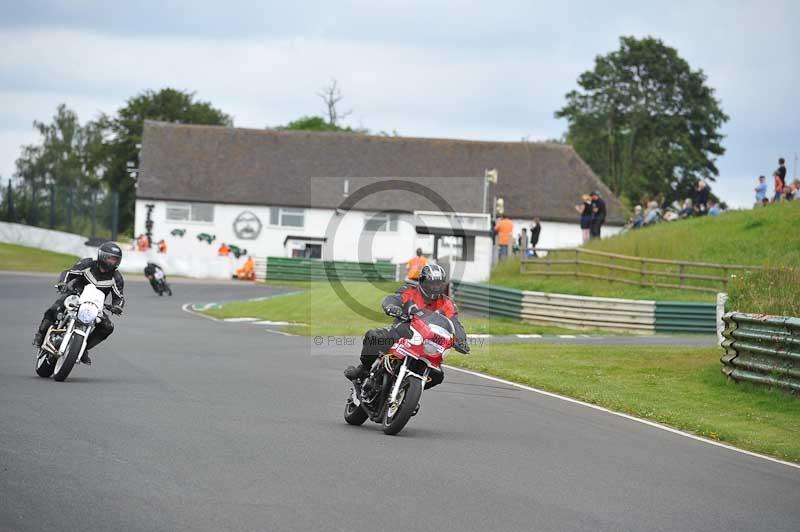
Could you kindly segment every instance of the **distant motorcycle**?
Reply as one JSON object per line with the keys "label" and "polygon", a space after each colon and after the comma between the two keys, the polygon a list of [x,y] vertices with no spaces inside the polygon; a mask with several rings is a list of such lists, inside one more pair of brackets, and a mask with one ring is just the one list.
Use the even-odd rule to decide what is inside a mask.
{"label": "distant motorcycle", "polygon": [[165,274],[158,268],[153,274],[153,278],[151,281],[151,285],[156,293],[160,296],[163,296],[164,293],[168,293],[169,296],[172,296],[172,292],[171,288],[167,282]]}
{"label": "distant motorcycle", "polygon": [[444,357],[455,342],[453,323],[441,313],[424,310],[415,313],[410,322],[412,337],[400,339],[383,355],[377,359],[370,369],[368,377],[354,381],[345,407],[344,418],[349,425],[361,425],[368,419],[382,424],[384,433],[391,435],[398,434],[417,411],[424,387],[430,372],[439,371]]}
{"label": "distant motorcycle", "polygon": [[56,322],[50,327],[44,336],[36,358],[36,373],[43,378],[53,377],[57,381],[64,381],[69,375],[77,361],[83,356],[88,338],[95,328],[96,324],[102,319],[104,310],[117,315],[121,314],[121,308],[105,304],[106,295],[92,284],[87,284],[80,292],[69,285],[59,284],[55,286],[61,291],[69,294],[58,313]]}

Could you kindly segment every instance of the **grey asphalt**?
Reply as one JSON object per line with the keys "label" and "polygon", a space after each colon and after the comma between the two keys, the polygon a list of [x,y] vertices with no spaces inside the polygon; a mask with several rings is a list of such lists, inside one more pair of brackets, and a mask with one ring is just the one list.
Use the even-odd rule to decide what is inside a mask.
{"label": "grey asphalt", "polygon": [[356,346],[314,346],[312,339],[279,335],[259,326],[216,322],[182,312],[180,304],[270,295],[274,289],[231,284],[175,283],[174,298],[157,298],[143,282],[129,282],[127,314],[116,320],[117,332],[93,354],[93,367],[79,366],[65,384],[35,377],[29,340],[42,311],[55,295],[47,278],[0,274],[0,530],[29,531],[315,530],[564,531],[636,530],[713,531],[763,530],[796,532],[800,527],[800,470],[691,439],[593,409],[450,370],[444,384],[423,396],[422,410],[398,437],[385,436],[374,423],[352,428],[341,419],[347,387],[340,370],[356,359]]}

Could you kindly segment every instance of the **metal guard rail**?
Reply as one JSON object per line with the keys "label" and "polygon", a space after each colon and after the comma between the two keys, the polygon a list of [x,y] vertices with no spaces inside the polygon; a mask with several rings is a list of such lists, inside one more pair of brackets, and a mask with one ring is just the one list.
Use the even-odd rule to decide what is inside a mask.
{"label": "metal guard rail", "polygon": [[725,351],[721,358],[723,373],[735,381],[744,381],[762,385],[780,387],[800,393],[800,318],[730,312],[723,316],[724,326],[722,347]]}

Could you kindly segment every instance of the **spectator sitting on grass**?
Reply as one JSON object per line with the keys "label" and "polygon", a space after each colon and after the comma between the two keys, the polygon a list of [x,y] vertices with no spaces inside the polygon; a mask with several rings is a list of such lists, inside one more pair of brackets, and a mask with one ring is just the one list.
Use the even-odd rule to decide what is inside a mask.
{"label": "spectator sitting on grass", "polygon": [[790,201],[794,199],[797,191],[796,190],[791,184],[784,185],[783,200],[788,201]]}
{"label": "spectator sitting on grass", "polygon": [[632,228],[641,228],[644,224],[644,217],[641,205],[636,205],[634,209],[634,214],[632,222]]}
{"label": "spectator sitting on grass", "polygon": [[711,216],[719,216],[722,212],[722,210],[720,204],[716,204],[711,201],[710,200],[707,204],[708,215]]}
{"label": "spectator sitting on grass", "polygon": [[647,205],[647,210],[644,217],[643,225],[651,225],[656,223],[660,221],[661,213],[661,209],[659,209],[657,201],[650,201]]}
{"label": "spectator sitting on grass", "polygon": [[685,218],[693,215],[694,212],[692,199],[686,198],[683,203],[683,207],[678,214],[680,218]]}

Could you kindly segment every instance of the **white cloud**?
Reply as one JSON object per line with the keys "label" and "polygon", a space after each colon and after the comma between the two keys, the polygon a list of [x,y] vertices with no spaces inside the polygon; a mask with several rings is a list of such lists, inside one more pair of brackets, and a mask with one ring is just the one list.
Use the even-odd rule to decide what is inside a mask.
{"label": "white cloud", "polygon": [[[591,68],[594,56],[616,48],[619,35],[655,35],[678,49],[694,68],[704,68],[732,120],[725,126],[727,153],[720,161],[721,176],[715,189],[735,204],[748,205],[751,176],[771,172],[779,154],[791,159],[791,150],[799,150],[800,126],[792,124],[795,89],[800,85],[800,73],[794,66],[800,47],[790,27],[800,10],[793,2],[739,3],[716,2],[646,5],[634,2],[606,5],[535,2],[460,3],[372,4],[345,2],[333,6],[323,3],[279,32],[272,23],[284,7],[270,6],[242,11],[265,28],[261,33],[246,20],[215,19],[220,7],[195,2],[190,26],[182,27],[154,5],[143,20],[132,19],[123,29],[102,21],[114,15],[107,10],[89,23],[55,28],[26,24],[0,31],[0,156],[0,175],[10,175],[20,144],[32,141],[31,121],[50,118],[57,104],[65,101],[85,121],[101,111],[112,112],[143,89],[169,87],[191,90],[233,116],[237,125],[251,127],[282,124],[305,114],[321,114],[324,106],[314,93],[334,75],[344,90],[344,109],[354,108],[351,124],[405,135],[510,140],[558,137],[565,125],[552,117],[581,71]],[[226,24],[226,34],[245,36],[220,38],[213,24]]]}

